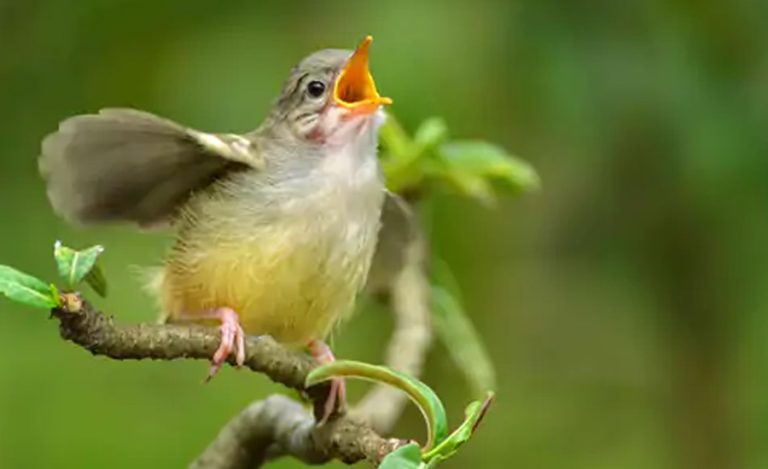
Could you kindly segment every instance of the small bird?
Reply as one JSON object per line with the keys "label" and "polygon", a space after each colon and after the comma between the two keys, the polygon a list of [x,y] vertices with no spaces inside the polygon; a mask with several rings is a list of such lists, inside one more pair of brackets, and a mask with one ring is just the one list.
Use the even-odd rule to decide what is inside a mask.
{"label": "small bird", "polygon": [[[367,36],[354,51],[329,49],[312,53],[293,68],[267,118],[257,129],[242,135],[201,132],[143,111],[128,109],[104,109],[95,114],[74,116],[61,122],[57,131],[44,138],[38,165],[47,184],[48,197],[56,213],[74,223],[121,221],[144,227],[171,224],[177,233],[175,242],[150,283],[159,300],[163,315],[169,322],[220,323],[221,342],[212,359],[209,380],[233,352],[239,365],[245,361],[244,335],[268,335],[290,346],[306,346],[319,362],[329,362],[334,358],[324,340],[353,309],[356,296],[364,286],[377,246],[383,206],[403,207],[386,189],[377,159],[378,131],[385,117],[382,107],[393,102],[379,94],[369,69],[369,48],[373,38]],[[325,410],[324,421],[344,399],[344,382],[335,380]]]}

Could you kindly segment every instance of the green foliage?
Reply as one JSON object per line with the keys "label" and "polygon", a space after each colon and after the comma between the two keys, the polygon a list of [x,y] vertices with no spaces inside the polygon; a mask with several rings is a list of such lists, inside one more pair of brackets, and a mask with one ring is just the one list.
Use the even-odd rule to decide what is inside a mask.
{"label": "green foliage", "polygon": [[456,454],[460,446],[467,442],[474,433],[494,398],[493,392],[488,394],[485,400],[472,402],[465,410],[465,419],[460,426],[439,444],[431,450],[423,453],[417,444],[413,443],[400,447],[385,457],[378,469],[427,469],[432,468]]}
{"label": "green foliage", "polygon": [[351,377],[394,386],[406,393],[417,406],[424,417],[427,427],[428,441],[421,450],[416,444],[410,444],[398,449],[386,457],[379,467],[386,469],[407,469],[430,468],[454,455],[462,445],[469,440],[492,402],[494,396],[493,392],[488,392],[484,401],[474,401],[465,409],[465,421],[453,432],[448,434],[447,418],[443,404],[434,391],[422,382],[415,378],[382,366],[378,366],[360,362],[340,360],[314,369],[308,375],[304,385],[309,386],[337,377]]}
{"label": "green foliage", "polygon": [[0,292],[11,300],[25,305],[49,310],[55,307],[59,304],[59,297],[58,292],[55,286],[48,284],[37,278],[5,265],[0,265]]}
{"label": "green foliage", "polygon": [[106,296],[107,290],[107,283],[102,271],[97,264],[98,257],[105,251],[102,245],[96,245],[86,249],[78,251],[63,245],[60,241],[56,241],[54,248],[54,256],[60,276],[65,280],[68,288],[76,288],[78,284],[84,281],[90,285],[101,297]]}
{"label": "green foliage", "polygon": [[539,177],[530,165],[506,152],[503,148],[487,142],[467,140],[450,140],[447,126],[443,119],[434,117],[426,120],[419,126],[412,139],[391,114],[380,132],[383,147],[382,164],[390,190],[400,193],[406,193],[423,189],[426,185],[437,184],[447,185],[462,194],[485,204],[490,204],[496,201],[492,183],[497,183],[504,188],[514,190],[530,190],[539,187]]}
{"label": "green foliage", "polygon": [[105,275],[97,263],[92,268],[86,275],[84,278],[85,282],[101,297],[106,297],[108,290],[108,286]]}
{"label": "green foliage", "polygon": [[528,190],[538,187],[539,179],[533,168],[523,161],[508,154],[503,148],[487,142],[479,141],[454,141],[443,144],[437,153],[441,163],[439,174],[453,185],[458,191],[485,203],[493,203],[496,199],[491,185],[491,181],[497,181],[507,188],[513,190]]}
{"label": "green foliage", "polygon": [[433,316],[433,325],[437,337],[444,345],[452,359],[464,376],[474,396],[482,396],[490,389],[496,389],[496,375],[492,361],[482,339],[474,326],[462,304],[460,288],[449,266],[442,259],[435,259],[431,266],[431,301]]}
{"label": "green foliage", "polygon": [[487,411],[494,398],[494,393],[488,392],[484,401],[475,401],[469,404],[465,410],[465,419],[459,427],[430,451],[426,452],[423,456],[424,460],[433,463],[439,462],[448,459],[458,451],[459,447],[468,441],[474,433],[477,427]]}
{"label": "green foliage", "polygon": [[416,404],[423,416],[427,425],[427,441],[425,448],[430,449],[447,436],[448,432],[447,416],[443,404],[434,391],[418,379],[383,366],[378,366],[360,362],[343,360],[339,360],[317,368],[311,371],[306,380],[306,387],[336,377],[349,377],[391,385],[403,391]]}
{"label": "green foliage", "polygon": [[379,469],[419,469],[425,467],[424,463],[422,463],[421,451],[418,445],[414,443],[409,444],[401,447],[390,453],[384,458],[379,466]]}
{"label": "green foliage", "polygon": [[448,136],[448,129],[444,119],[437,117],[432,117],[423,121],[414,133],[414,142],[420,151],[429,151],[434,149],[440,144],[446,140]]}
{"label": "green foliage", "polygon": [[438,286],[433,286],[431,292],[433,311],[433,324],[437,335],[458,367],[463,373],[474,395],[480,395],[488,389],[495,389],[496,381],[495,372],[486,348],[460,302],[448,289]]}
{"label": "green foliage", "polygon": [[[75,288],[80,282],[85,281],[102,297],[106,294],[107,286],[105,277],[96,264],[98,257],[105,249],[101,246],[97,245],[81,251],[77,251],[63,245],[57,241],[54,248],[54,256],[59,274],[66,280],[68,288]],[[60,305],[61,301],[58,289],[55,285],[47,283],[35,277],[8,266],[0,265],[0,292],[13,301],[30,306],[49,310]]]}

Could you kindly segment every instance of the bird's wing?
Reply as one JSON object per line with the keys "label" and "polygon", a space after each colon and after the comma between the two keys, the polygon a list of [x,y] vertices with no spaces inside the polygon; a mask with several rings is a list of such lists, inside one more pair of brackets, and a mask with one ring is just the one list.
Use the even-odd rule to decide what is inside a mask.
{"label": "bird's wing", "polygon": [[397,274],[401,272],[409,258],[409,250],[415,247],[415,243],[422,235],[416,216],[406,201],[394,193],[387,192],[381,214],[381,227],[379,231],[376,249],[369,273],[366,289],[371,292],[379,292],[388,288]]}
{"label": "bird's wing", "polygon": [[69,221],[84,223],[111,221],[127,221],[143,226],[155,225],[171,218],[194,191],[202,189],[227,172],[251,168],[262,169],[263,163],[262,154],[250,140],[234,134],[209,134],[184,127],[176,123],[145,112],[129,109],[103,109],[97,114],[75,116],[61,122],[57,131],[47,136],[43,141],[39,164],[41,173],[46,180],[48,197],[55,211]]}

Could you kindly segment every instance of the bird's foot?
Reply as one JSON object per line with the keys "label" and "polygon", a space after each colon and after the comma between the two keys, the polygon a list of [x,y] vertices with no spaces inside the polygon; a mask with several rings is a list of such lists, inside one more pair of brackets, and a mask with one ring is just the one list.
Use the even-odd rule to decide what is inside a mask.
{"label": "bird's foot", "polygon": [[242,366],[245,360],[245,335],[239,321],[239,316],[233,309],[226,307],[221,307],[210,313],[210,318],[220,320],[221,341],[219,346],[212,357],[208,376],[205,381],[208,382],[215,376],[223,364],[234,351],[238,368]]}
{"label": "bird's foot", "polygon": [[[340,378],[335,378],[331,380],[331,388],[325,403],[323,416],[317,425],[325,424],[337,408],[342,409],[346,407],[346,388],[344,379]],[[311,340],[308,345],[309,350],[314,359],[321,364],[327,364],[336,360],[329,346],[320,340]]]}

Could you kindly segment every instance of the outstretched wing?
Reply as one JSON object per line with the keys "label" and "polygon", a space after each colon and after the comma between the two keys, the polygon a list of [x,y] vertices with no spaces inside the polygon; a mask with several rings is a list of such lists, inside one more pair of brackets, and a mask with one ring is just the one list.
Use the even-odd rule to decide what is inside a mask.
{"label": "outstretched wing", "polygon": [[150,226],[171,218],[192,193],[208,185],[227,172],[250,168],[262,168],[263,161],[257,147],[246,138],[232,134],[209,134],[186,128],[176,123],[145,112],[129,109],[105,109],[96,114],[75,116],[61,122],[58,130],[43,140],[39,163],[40,171],[47,183],[48,198],[57,214],[73,222],[88,223],[110,221],[128,221],[143,226]]}

